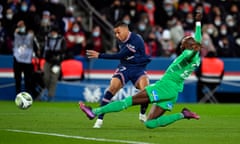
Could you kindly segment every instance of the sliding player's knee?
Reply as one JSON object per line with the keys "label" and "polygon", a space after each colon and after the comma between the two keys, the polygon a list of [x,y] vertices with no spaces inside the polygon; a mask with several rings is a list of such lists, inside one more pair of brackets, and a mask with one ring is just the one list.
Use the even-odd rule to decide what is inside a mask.
{"label": "sliding player's knee", "polygon": [[151,120],[146,120],[148,121],[144,122],[145,127],[151,129],[155,128],[155,127],[152,122],[149,121]]}
{"label": "sliding player's knee", "polygon": [[158,127],[163,127],[167,126],[167,124],[163,122],[159,121],[155,119],[151,120],[147,120],[144,124],[147,128],[152,129]]}

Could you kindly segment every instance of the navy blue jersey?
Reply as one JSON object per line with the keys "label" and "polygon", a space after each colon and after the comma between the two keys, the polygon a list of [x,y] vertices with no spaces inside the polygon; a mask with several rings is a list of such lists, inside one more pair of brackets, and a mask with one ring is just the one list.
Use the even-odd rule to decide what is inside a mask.
{"label": "navy blue jersey", "polygon": [[149,56],[146,55],[145,51],[144,42],[141,36],[137,34],[131,32],[129,37],[125,42],[119,43],[118,47],[119,45],[120,50],[118,53],[114,54],[109,54],[103,53],[99,55],[99,58],[108,59],[118,59],[120,60],[120,64],[121,66],[130,67],[144,67],[151,61]]}

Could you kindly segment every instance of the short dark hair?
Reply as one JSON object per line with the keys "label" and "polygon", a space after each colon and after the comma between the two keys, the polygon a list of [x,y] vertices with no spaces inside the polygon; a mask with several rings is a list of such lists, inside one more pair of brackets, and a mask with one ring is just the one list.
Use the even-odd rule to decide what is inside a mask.
{"label": "short dark hair", "polygon": [[119,26],[128,27],[128,24],[127,24],[122,21],[117,22],[114,26],[114,28],[121,27]]}

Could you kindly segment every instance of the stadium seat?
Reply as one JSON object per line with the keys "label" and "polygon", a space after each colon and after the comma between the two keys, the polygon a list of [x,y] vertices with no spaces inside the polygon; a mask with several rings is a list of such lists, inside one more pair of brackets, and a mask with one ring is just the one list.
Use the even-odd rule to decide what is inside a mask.
{"label": "stadium seat", "polygon": [[214,95],[217,90],[219,86],[219,83],[218,85],[214,85],[216,86],[214,87],[211,86],[210,88],[209,84],[203,84],[202,93],[203,91],[204,95],[200,100],[199,102],[202,103],[204,103],[208,101],[212,103],[218,103],[218,101],[216,97]]}
{"label": "stadium seat", "polygon": [[84,70],[82,62],[79,61],[74,59],[67,59],[69,60],[65,60],[61,63],[62,79],[62,80],[66,81],[70,81],[83,80],[84,78]]}

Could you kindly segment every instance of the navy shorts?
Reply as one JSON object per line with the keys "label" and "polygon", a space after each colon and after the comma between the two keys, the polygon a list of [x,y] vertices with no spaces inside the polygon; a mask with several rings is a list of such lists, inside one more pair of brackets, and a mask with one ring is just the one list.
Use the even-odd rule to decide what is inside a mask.
{"label": "navy shorts", "polygon": [[136,83],[139,79],[141,76],[146,75],[147,75],[145,69],[146,68],[140,67],[129,67],[119,66],[116,70],[113,76],[111,77],[119,78],[124,86],[129,80],[135,85],[136,85]]}

